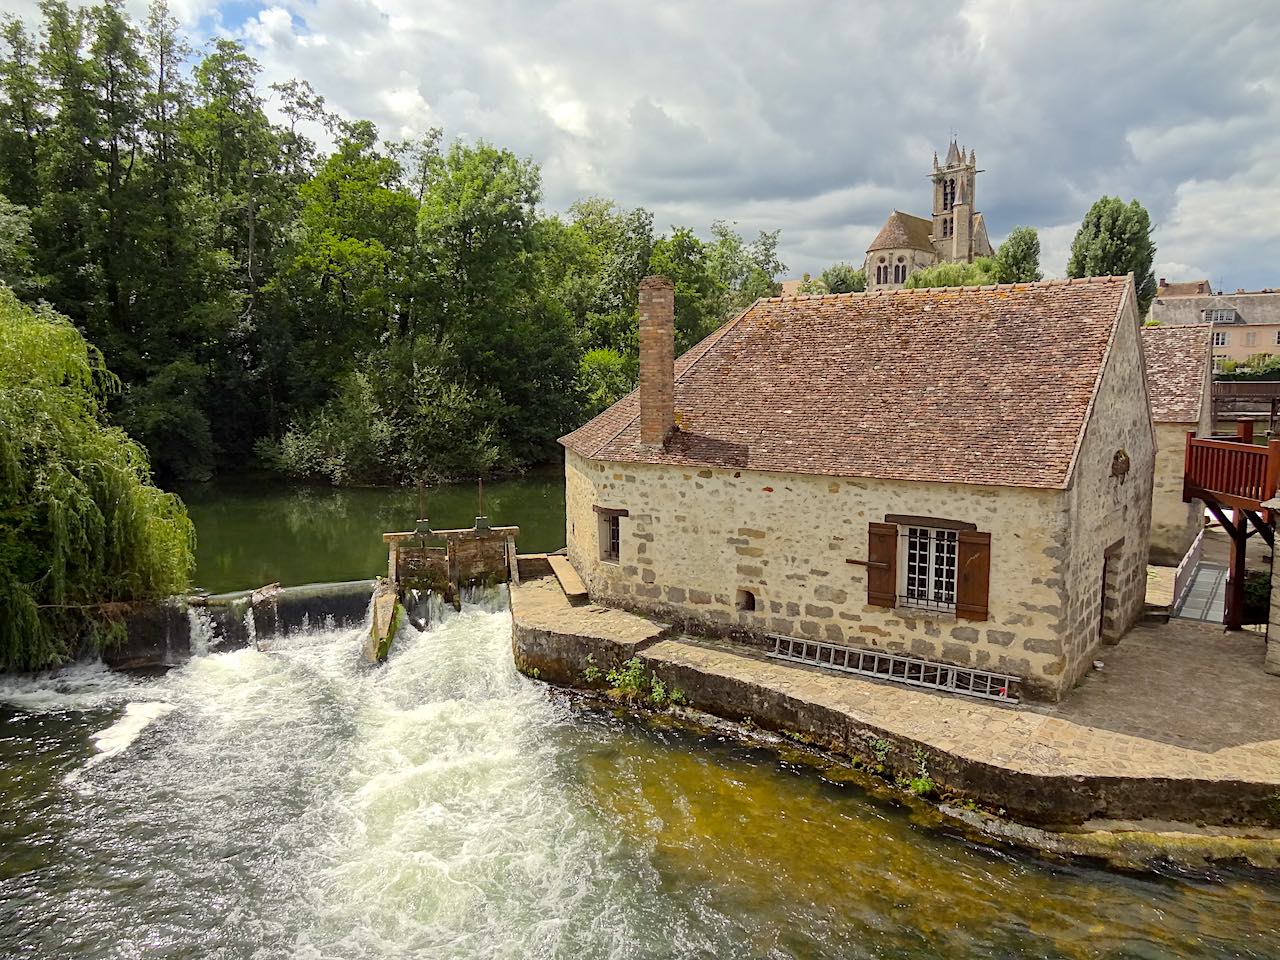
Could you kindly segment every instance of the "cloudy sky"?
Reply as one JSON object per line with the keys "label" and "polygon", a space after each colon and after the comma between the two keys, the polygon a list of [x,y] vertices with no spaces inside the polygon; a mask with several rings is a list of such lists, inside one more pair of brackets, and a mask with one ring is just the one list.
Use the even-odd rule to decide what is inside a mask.
{"label": "cloudy sky", "polygon": [[[1280,1],[1134,0],[897,0],[890,2],[680,2],[605,0],[280,0],[276,2],[170,0],[197,40],[217,34],[239,37],[264,66],[264,84],[291,77],[307,78],[339,112],[374,120],[387,137],[409,136],[438,125],[447,137],[486,138],[541,163],[546,207],[559,211],[581,195],[600,194],[653,209],[658,227],[687,223],[703,234],[713,219],[735,220],[744,231],[781,229],[781,254],[793,277],[842,259],[860,264],[867,243],[893,207],[928,216],[931,199],[925,174],[952,134],[975,149],[982,169],[976,197],[997,243],[1016,224],[1040,229],[1046,274],[1062,275],[1071,238],[1088,205],[1102,193],[1141,200],[1156,222],[1158,276],[1208,279],[1231,290],[1280,284]],[[28,12],[32,0],[0,0],[0,7]]]}

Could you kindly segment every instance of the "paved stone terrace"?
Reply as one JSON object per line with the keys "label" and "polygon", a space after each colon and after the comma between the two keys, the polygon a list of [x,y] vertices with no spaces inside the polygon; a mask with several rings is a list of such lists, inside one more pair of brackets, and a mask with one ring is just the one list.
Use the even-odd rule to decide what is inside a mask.
{"label": "paved stone terrace", "polygon": [[1102,669],[1093,671],[1059,704],[1002,705],[771,660],[753,648],[729,642],[679,636],[644,618],[597,606],[570,606],[553,580],[528,582],[512,592],[516,621],[548,633],[622,639],[649,661],[745,683],[846,715],[850,719],[968,761],[1035,777],[1114,778],[1174,782],[1231,782],[1280,787],[1280,678],[1263,673],[1264,643],[1255,633],[1225,633],[1221,627],[1185,620],[1134,628],[1118,646],[1101,648]]}

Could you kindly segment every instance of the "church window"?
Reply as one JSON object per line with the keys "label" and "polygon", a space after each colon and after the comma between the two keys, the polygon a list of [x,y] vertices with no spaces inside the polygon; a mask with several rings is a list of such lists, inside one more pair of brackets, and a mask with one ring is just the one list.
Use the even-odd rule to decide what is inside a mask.
{"label": "church window", "polygon": [[905,283],[907,276],[907,266],[903,259],[899,257],[899,263],[894,265],[894,283]]}
{"label": "church window", "polygon": [[956,182],[954,178],[949,178],[943,181],[943,210],[946,211],[951,209],[955,201],[956,191]]}
{"label": "church window", "polygon": [[943,219],[942,224],[942,234],[943,238],[947,238],[951,236],[953,232],[953,225],[952,218],[948,217]]}

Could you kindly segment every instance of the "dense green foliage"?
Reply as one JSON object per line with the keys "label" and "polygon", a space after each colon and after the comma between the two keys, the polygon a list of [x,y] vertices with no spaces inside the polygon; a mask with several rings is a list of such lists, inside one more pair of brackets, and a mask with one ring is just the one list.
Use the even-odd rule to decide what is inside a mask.
{"label": "dense green foliage", "polygon": [[836,294],[866,291],[866,275],[863,269],[853,267],[846,263],[837,263],[825,269],[819,277],[814,278],[807,275],[799,287],[799,292],[806,294]]}
{"label": "dense green foliage", "polygon": [[[203,477],[255,455],[282,470],[345,482],[393,482],[517,469],[555,455],[555,438],[632,387],[636,374],[636,285],[646,273],[666,273],[676,282],[678,349],[694,344],[759,296],[777,293],[777,233],[746,241],[728,224],[717,221],[702,238],[687,226],[655,234],[652,215],[599,198],[582,199],[561,218],[541,211],[541,174],[534,164],[492,144],[443,144],[438,130],[412,142],[385,142],[370,122],[338,118],[305,80],[260,89],[258,65],[237,42],[223,37],[195,58],[162,1],[141,25],[130,20],[119,0],[74,9],[62,0],[42,0],[43,26],[35,37],[11,17],[0,34],[0,277],[29,302],[44,297],[100,348],[124,387],[111,401],[112,416],[148,448],[161,478]],[[283,117],[274,123],[264,110],[268,95]]]}
{"label": "dense green foliage", "polygon": [[980,257],[969,263],[941,263],[915,271],[908,276],[905,286],[909,289],[993,284],[999,282],[998,265],[994,258]]}
{"label": "dense green foliage", "polygon": [[1043,276],[1039,266],[1040,252],[1040,244],[1037,232],[1032,228],[1019,226],[1014,228],[1000,246],[995,256],[996,266],[996,274],[1000,283],[1033,282],[1040,280]]}
{"label": "dense green foliage", "polygon": [[1145,316],[1156,293],[1156,282],[1153,271],[1155,245],[1151,238],[1152,227],[1148,212],[1136,199],[1125,205],[1118,197],[1104,197],[1094,203],[1086,215],[1073,241],[1067,271],[1069,277],[1112,276],[1134,275],[1139,314]]}
{"label": "dense green foliage", "polygon": [[68,640],[83,633],[102,639],[110,603],[166,595],[186,587],[193,567],[193,530],[180,500],[150,485],[147,457],[142,448],[104,420],[103,401],[118,384],[98,355],[67,319],[46,308],[37,311],[20,303],[10,289],[0,284],[0,669],[30,669],[54,664],[66,655]]}

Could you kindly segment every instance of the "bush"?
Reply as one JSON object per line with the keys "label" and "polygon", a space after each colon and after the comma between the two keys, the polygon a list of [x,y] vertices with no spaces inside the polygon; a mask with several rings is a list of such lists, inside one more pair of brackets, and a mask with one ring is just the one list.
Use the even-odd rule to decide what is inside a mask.
{"label": "bush", "polygon": [[1267,623],[1269,619],[1271,590],[1271,574],[1267,571],[1256,570],[1247,572],[1244,585],[1245,605],[1243,621],[1252,624]]}
{"label": "bush", "polygon": [[7,287],[0,283],[0,669],[35,669],[57,664],[69,654],[72,640],[84,632],[101,643],[110,633],[109,604],[168,595],[187,587],[193,567],[194,530],[181,500],[152,486],[146,450],[105,420],[104,400],[119,387],[97,351],[83,339],[69,320],[46,308],[36,311],[22,305]]}

